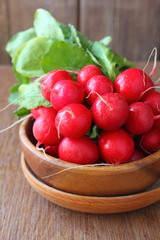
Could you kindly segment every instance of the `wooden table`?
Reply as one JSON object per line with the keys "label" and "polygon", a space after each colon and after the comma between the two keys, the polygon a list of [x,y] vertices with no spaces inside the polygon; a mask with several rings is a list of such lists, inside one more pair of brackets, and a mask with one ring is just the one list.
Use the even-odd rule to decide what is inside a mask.
{"label": "wooden table", "polygon": [[[0,216],[0,239],[5,240],[91,240],[144,240],[160,240],[160,202],[146,208],[128,213],[101,215],[76,212],[60,207],[51,203],[36,193],[27,182],[22,173],[20,162],[20,156],[21,152],[18,134],[18,126],[15,127],[0,135],[0,203],[1,207]],[[7,104],[8,88],[14,83],[15,79],[10,66],[0,66],[0,109]],[[0,130],[11,124],[16,118],[12,116],[12,112],[15,107],[10,107],[5,111],[0,113]],[[160,74],[160,63],[159,63],[156,71],[155,78]],[[143,67],[144,63],[139,64],[139,66]]]}

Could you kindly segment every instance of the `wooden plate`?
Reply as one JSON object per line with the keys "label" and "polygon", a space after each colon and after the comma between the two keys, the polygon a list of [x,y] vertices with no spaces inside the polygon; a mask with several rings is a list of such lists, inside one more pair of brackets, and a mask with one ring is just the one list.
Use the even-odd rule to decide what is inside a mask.
{"label": "wooden plate", "polygon": [[43,152],[38,150],[35,146],[36,142],[34,140],[32,129],[34,119],[29,118],[24,120],[20,127],[19,135],[23,153],[26,161],[28,165],[37,178],[41,179],[44,183],[56,189],[66,192],[74,194],[90,196],[105,196],[109,197],[126,195],[131,194],[139,193],[143,191],[147,188],[155,183],[160,177],[160,150],[144,158],[135,161],[122,164],[106,166],[94,166],[81,165],[64,161],[58,158],[53,157],[49,155],[45,155]]}
{"label": "wooden plate", "polygon": [[160,180],[150,188],[143,192],[136,194],[123,196],[111,197],[102,197],[86,196],[64,192],[56,189],[47,185],[37,178],[36,178],[27,165],[22,153],[21,159],[21,163],[23,172],[27,180],[32,187],[41,195],[50,201],[60,206],[70,209],[82,212],[95,213],[103,214],[108,213],[117,213],[130,211],[142,208],[152,204],[160,200]]}

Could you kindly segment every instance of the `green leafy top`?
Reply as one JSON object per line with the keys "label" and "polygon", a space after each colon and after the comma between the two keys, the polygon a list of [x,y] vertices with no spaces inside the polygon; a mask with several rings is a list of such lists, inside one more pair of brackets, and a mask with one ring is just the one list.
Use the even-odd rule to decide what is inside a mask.
{"label": "green leafy top", "polygon": [[[25,115],[25,109],[27,115],[29,110],[29,109],[40,106],[50,106],[44,100],[40,91],[33,83],[32,78],[38,77],[54,69],[61,69],[77,71],[87,64],[93,64],[97,65],[101,68],[105,75],[110,77],[113,82],[117,75],[123,70],[134,65],[124,58],[118,55],[111,49],[107,47],[112,40],[110,36],[105,37],[101,40],[97,42],[93,42],[84,35],[75,29],[77,28],[70,24],[68,26],[59,22],[47,11],[43,9],[37,9],[34,16],[33,28],[18,33],[11,38],[7,44],[6,50],[11,57],[14,71],[18,81],[15,85],[10,88],[10,94],[9,101],[19,105],[21,107],[14,113],[20,116]],[[26,94],[31,94],[30,101]],[[37,94],[37,90],[40,97],[33,96]],[[22,100],[19,101],[19,96]]]}

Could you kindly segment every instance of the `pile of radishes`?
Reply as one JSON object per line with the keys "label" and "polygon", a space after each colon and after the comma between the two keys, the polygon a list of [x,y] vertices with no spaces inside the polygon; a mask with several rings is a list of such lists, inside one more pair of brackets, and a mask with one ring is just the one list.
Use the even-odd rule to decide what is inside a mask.
{"label": "pile of radishes", "polygon": [[[98,162],[105,162],[111,164],[118,164],[136,160],[144,157],[160,149],[160,121],[159,117],[160,109],[160,93],[155,91],[155,86],[152,80],[142,70],[135,68],[130,68],[124,71],[112,82],[108,77],[104,76],[100,68],[94,65],[87,65],[78,72],[73,72],[77,74],[76,80],[73,80],[70,71],[60,70],[55,70],[47,74],[41,83],[41,91],[45,99],[51,102],[52,108],[41,107],[31,110],[32,115],[35,119],[33,126],[33,134],[37,141],[37,146],[42,145],[47,153],[53,156],[69,162],[80,164],[94,164]],[[92,140],[87,133],[96,125],[98,129],[98,136]]]}

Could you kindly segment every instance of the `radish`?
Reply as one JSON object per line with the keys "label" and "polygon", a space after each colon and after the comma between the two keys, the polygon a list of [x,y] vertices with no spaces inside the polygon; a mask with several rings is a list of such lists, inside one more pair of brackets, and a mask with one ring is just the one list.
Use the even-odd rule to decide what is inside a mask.
{"label": "radish", "polygon": [[55,124],[58,131],[61,135],[65,137],[78,138],[82,137],[89,129],[91,125],[92,121],[92,116],[90,110],[85,107],[84,105],[76,103],[74,103],[66,106],[60,110],[59,110],[55,119]]}
{"label": "radish", "polygon": [[145,157],[145,154],[141,151],[137,149],[134,149],[134,151],[129,160],[129,162],[135,161]]}
{"label": "radish", "polygon": [[51,146],[45,145],[44,148],[46,153],[54,157],[58,158],[59,157],[58,150],[59,145]]}
{"label": "radish", "polygon": [[38,108],[31,109],[31,113],[34,118],[36,119],[41,116],[43,117],[43,115],[47,115],[49,114],[53,115],[51,114],[55,115],[56,113],[56,111],[52,108],[54,107],[49,107],[49,108],[41,106],[42,107],[36,107]]}
{"label": "radish", "polygon": [[59,155],[62,160],[69,162],[80,164],[93,164],[97,162],[99,157],[98,147],[97,147],[96,143],[89,139],[88,137],[84,136],[81,138],[76,139],[74,138],[69,138],[65,137],[61,142],[59,145]]}
{"label": "radish", "polygon": [[92,113],[93,119],[96,125],[104,130],[108,131],[112,131],[117,129],[121,127],[126,121],[128,116],[128,106],[127,102],[123,96],[117,93],[108,93],[101,96],[95,100],[92,106]]}
{"label": "radish", "polygon": [[81,69],[78,73],[77,80],[84,88],[86,84],[89,79],[96,75],[103,75],[102,70],[101,72],[100,68],[95,65],[87,65]]}
{"label": "radish", "polygon": [[[132,103],[133,102],[138,101],[141,96],[142,93],[147,89],[154,86],[154,84],[152,81],[142,70],[134,68],[129,68],[131,69],[128,69],[119,74],[114,83],[114,87],[116,92],[122,94],[126,99],[128,103]],[[149,91],[154,91],[153,89]]]}
{"label": "radish", "polygon": [[160,92],[148,92],[150,93],[146,93],[144,97],[142,97],[141,101],[142,101],[151,107],[152,111],[153,111],[154,115],[156,115],[160,114]]}
{"label": "radish", "polygon": [[118,129],[118,130],[110,132],[102,132],[99,137],[98,142],[100,153],[104,162],[110,163],[113,164],[117,164],[126,162],[130,159],[132,154],[133,154],[134,148],[134,142],[132,138],[126,131],[122,129]]}
{"label": "radish", "polygon": [[140,140],[140,146],[142,149],[143,150],[148,153],[152,153],[156,151],[160,150],[160,130],[156,129],[152,128],[154,129],[152,129],[148,132],[143,135],[142,136]]}
{"label": "radish", "polygon": [[154,116],[152,111],[150,107],[144,103],[142,102],[135,102],[131,104],[130,103],[129,109],[129,113],[128,118],[125,125],[126,129],[131,133],[136,135],[140,135],[148,131],[152,128],[154,121]]}
{"label": "radish", "polygon": [[50,114],[47,114],[42,117],[37,118],[33,125],[33,134],[37,141],[38,141],[37,146],[41,145],[39,144],[50,145],[54,145],[58,144],[61,140],[61,139],[58,135],[57,130],[55,126],[55,120],[56,114],[51,116]]}
{"label": "radish", "polygon": [[48,73],[44,78],[41,84],[41,91],[43,95],[46,100],[50,101],[50,94],[53,87],[55,83],[61,80],[72,80],[72,76],[66,71],[65,70],[57,69],[58,70],[54,70]]}
{"label": "radish", "polygon": [[91,105],[93,104],[94,100],[98,97],[97,94],[102,95],[106,93],[113,92],[113,85],[110,79],[102,75],[97,75],[88,80],[88,81],[85,88],[85,92],[87,97],[86,98],[88,104]]}
{"label": "radish", "polygon": [[72,103],[82,103],[84,99],[84,91],[82,87],[79,83],[69,80],[64,80],[60,81],[57,81],[59,82],[55,83],[52,89],[50,97],[50,100],[54,109],[58,111],[59,110],[65,106]]}
{"label": "radish", "polygon": [[154,122],[154,123],[153,127],[160,130],[160,117],[158,120],[157,118]]}

